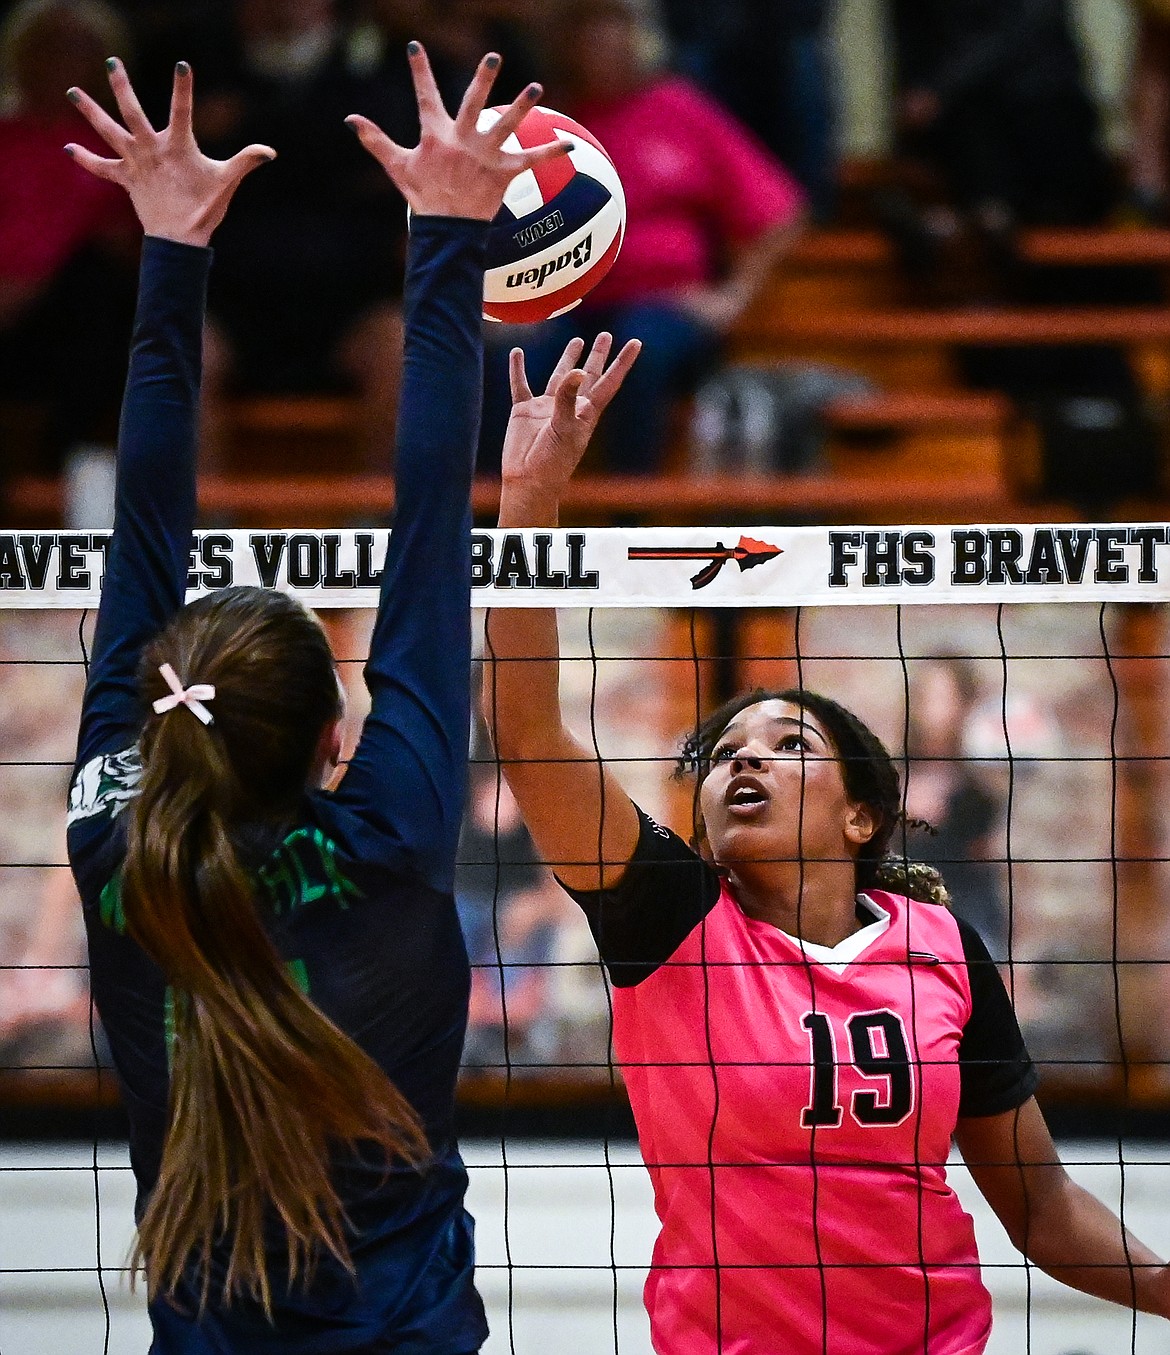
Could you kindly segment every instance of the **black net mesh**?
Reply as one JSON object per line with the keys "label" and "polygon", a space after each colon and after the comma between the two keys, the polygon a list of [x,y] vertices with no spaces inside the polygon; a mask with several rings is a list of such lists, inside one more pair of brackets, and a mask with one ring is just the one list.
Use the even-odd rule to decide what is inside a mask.
{"label": "black net mesh", "polygon": [[[716,704],[743,689],[801,687],[828,693],[862,716],[889,747],[903,776],[903,813],[892,846],[909,857],[934,862],[947,880],[954,910],[978,932],[1001,971],[1041,1078],[1040,1092],[1074,1177],[1105,1197],[1152,1247],[1165,1246],[1167,1162],[1159,1141],[1170,1125],[1165,1023],[1167,734],[1163,712],[1170,665],[1163,608],[1149,604],[940,605],[904,607],[581,609],[562,614],[566,712],[596,765],[608,764],[640,806],[687,839],[693,825],[695,784],[672,777],[680,739]],[[474,974],[460,1103],[493,1351],[530,1352],[554,1345],[634,1355],[650,1350],[641,1291],[657,1226],[613,1047],[614,998],[582,917],[538,858],[482,729],[475,740],[457,898]],[[0,1349],[5,1355],[146,1348],[141,1292],[130,1298],[124,1272],[132,1196],[110,1056],[86,996],[84,947],[64,861],[61,813],[87,653],[88,614],[0,610],[0,786],[0,978]],[[1060,1291],[1009,1246],[960,1169],[952,1170],[964,1202],[975,1211],[984,1277],[995,1304],[991,1351],[1157,1351],[1166,1337],[1149,1320]],[[722,1300],[719,1054],[708,1031],[714,1099],[704,1107],[714,1291],[711,1349],[737,1350],[739,1312]],[[834,1131],[812,1122],[811,1208],[824,1331],[804,1331],[812,1349],[831,1351],[832,1262],[821,1229],[817,1139]],[[345,613],[330,622],[358,726],[367,613]],[[931,1286],[926,1283],[904,1349],[931,1350]],[[816,1063],[818,967],[804,957],[811,991],[810,1053]],[[922,1276],[930,1276],[921,1190],[917,1222]],[[921,1097],[914,1104],[914,1169],[920,1167]],[[919,985],[913,980],[905,1023],[916,1028]],[[716,964],[703,970],[707,987],[724,981]]]}

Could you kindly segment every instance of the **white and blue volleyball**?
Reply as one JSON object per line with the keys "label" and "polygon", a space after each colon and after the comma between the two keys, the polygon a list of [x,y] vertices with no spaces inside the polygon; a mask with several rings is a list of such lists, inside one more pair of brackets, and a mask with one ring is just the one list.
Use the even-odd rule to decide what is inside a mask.
{"label": "white and blue volleyball", "polygon": [[[609,272],[621,248],[626,218],[625,196],[616,169],[600,143],[577,122],[548,108],[534,107],[504,144],[506,150],[520,151],[558,139],[573,142],[573,150],[519,174],[509,186],[488,236],[483,314],[491,321],[529,323],[558,316],[573,308]],[[502,109],[491,108],[479,115],[481,131],[499,119]]]}

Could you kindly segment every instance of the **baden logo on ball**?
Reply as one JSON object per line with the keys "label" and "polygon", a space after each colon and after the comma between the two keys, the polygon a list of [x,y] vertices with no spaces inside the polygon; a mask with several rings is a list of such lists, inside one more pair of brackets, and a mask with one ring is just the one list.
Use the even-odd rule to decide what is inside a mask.
{"label": "baden logo on ball", "polygon": [[[510,184],[489,235],[485,278],[484,315],[490,320],[525,324],[551,318],[574,308],[610,270],[622,245],[626,218],[625,196],[616,169],[600,143],[581,124],[552,110],[538,106],[529,112],[517,130],[503,145],[513,151],[560,139],[574,144],[569,154],[543,163],[517,176]],[[493,125],[503,110],[494,107],[480,114],[480,129]]]}

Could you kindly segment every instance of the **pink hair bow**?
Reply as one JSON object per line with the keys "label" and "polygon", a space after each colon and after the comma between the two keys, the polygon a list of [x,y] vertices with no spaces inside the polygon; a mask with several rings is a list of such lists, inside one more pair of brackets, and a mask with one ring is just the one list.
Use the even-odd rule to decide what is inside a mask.
{"label": "pink hair bow", "polygon": [[214,686],[207,684],[194,684],[185,689],[170,663],[163,663],[158,670],[171,690],[171,694],[160,698],[153,703],[153,708],[156,714],[163,714],[181,705],[185,706],[205,725],[213,724],[213,716],[203,703],[215,698],[216,690]]}

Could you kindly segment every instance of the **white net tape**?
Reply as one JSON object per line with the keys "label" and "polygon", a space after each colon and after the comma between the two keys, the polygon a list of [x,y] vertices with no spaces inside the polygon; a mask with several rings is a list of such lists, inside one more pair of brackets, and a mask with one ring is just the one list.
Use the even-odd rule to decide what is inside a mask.
{"label": "white net tape", "polygon": [[[1153,523],[1132,525],[987,525],[898,528],[806,527],[605,528],[474,532],[471,544],[472,579],[477,605],[584,607],[779,607],[872,604],[1091,602],[1148,602],[1170,600],[1170,526]],[[358,608],[376,605],[378,576],[389,535],[388,530],[281,530],[200,531],[194,539],[190,576],[191,596],[234,584],[261,584],[294,592],[315,608]],[[0,532],[0,607],[77,609],[97,606],[109,532]]]}

